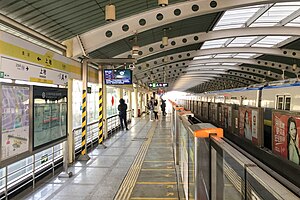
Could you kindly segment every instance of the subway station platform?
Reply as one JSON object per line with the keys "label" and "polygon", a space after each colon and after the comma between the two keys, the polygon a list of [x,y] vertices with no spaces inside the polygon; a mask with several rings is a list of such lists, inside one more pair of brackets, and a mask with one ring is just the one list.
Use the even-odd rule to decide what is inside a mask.
{"label": "subway station platform", "polygon": [[39,183],[33,192],[32,189],[22,192],[13,199],[24,199],[28,200],[45,199],[45,200],[56,199],[76,200],[83,199],[99,199],[103,200],[116,199],[178,199],[178,191],[172,146],[171,127],[170,117],[166,117],[157,121],[151,121],[146,117],[139,119],[134,119],[130,126],[130,130],[126,131],[121,131],[105,142],[106,149],[97,148],[88,153],[91,159],[86,162],[78,161],[68,169],[75,174],[70,178],[59,178],[56,176]]}

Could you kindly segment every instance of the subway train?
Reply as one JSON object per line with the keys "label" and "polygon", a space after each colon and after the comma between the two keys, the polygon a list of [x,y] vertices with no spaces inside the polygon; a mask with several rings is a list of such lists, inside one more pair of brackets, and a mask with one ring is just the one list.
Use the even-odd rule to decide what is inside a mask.
{"label": "subway train", "polygon": [[[227,129],[226,124],[228,120],[232,125],[231,132],[238,134],[243,131],[240,126],[241,122],[240,122],[243,117],[240,113],[241,111],[241,107],[260,108],[261,112],[261,116],[260,120],[262,129],[260,146],[268,149],[274,152],[274,134],[272,129],[273,123],[272,118],[274,118],[274,111],[282,111],[299,117],[300,105],[300,83],[299,79],[286,79],[288,80],[275,81],[262,84],[251,85],[247,87],[208,92],[197,94],[191,94],[178,99],[177,103],[182,105],[186,108],[190,110],[203,121],[211,122],[216,125]],[[230,107],[230,111],[225,112],[229,112],[230,116],[233,115],[232,119],[228,118],[228,114],[224,114],[224,110],[228,109],[228,104]]]}

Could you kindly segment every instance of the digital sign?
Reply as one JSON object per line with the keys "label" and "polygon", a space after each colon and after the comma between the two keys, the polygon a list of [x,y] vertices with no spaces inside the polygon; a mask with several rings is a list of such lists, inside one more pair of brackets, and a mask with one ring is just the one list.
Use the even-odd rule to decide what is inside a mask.
{"label": "digital sign", "polygon": [[131,85],[132,83],[132,71],[128,69],[104,69],[104,76],[105,84],[108,85]]}
{"label": "digital sign", "polygon": [[148,83],[148,86],[151,88],[164,87],[168,87],[168,83]]}

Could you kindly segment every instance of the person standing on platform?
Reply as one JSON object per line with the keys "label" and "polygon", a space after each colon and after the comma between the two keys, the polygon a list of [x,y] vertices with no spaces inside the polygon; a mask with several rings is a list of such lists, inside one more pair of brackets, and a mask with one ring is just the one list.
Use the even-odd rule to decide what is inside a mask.
{"label": "person standing on platform", "polygon": [[[124,126],[125,124],[126,131],[127,130],[129,130],[127,126],[127,112],[126,114],[127,108],[127,104],[126,104],[124,99],[122,97],[119,101],[120,104],[118,106],[119,115],[120,119],[120,125],[122,130],[124,130]],[[123,123],[124,121],[124,125],[123,126]]]}
{"label": "person standing on platform", "polygon": [[148,107],[150,112],[150,121],[153,121],[153,116],[154,110],[153,112],[154,106],[154,99],[152,96],[148,103]]}
{"label": "person standing on platform", "polygon": [[161,100],[161,108],[163,116],[167,115],[166,114],[165,110],[166,108],[166,102],[165,104],[166,101],[162,99]]}
{"label": "person standing on platform", "polygon": [[159,111],[158,106],[158,101],[156,100],[155,99],[153,109],[155,120],[158,120],[158,109]]}

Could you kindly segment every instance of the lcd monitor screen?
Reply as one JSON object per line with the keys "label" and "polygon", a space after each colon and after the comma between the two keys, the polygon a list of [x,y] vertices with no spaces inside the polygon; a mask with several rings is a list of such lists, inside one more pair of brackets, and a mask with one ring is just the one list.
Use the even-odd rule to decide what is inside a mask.
{"label": "lcd monitor screen", "polygon": [[105,69],[104,72],[104,76],[105,84],[108,85],[125,85],[132,84],[132,71],[129,69]]}

